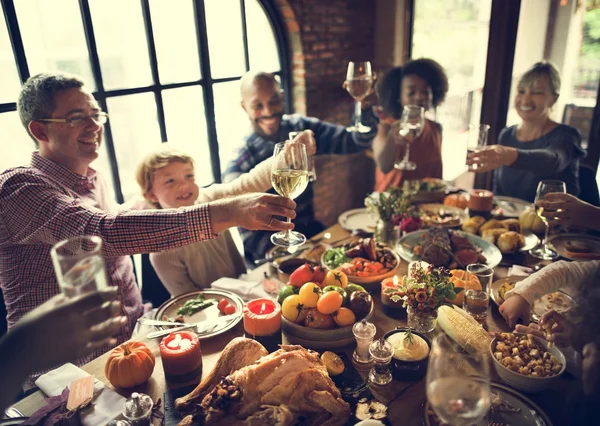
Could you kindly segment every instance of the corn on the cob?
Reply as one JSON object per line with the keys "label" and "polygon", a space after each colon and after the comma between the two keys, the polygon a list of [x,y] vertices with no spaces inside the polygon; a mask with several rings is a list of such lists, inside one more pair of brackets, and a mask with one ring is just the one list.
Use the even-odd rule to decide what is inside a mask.
{"label": "corn on the cob", "polygon": [[484,330],[482,326],[478,323],[466,312],[461,308],[442,305],[438,310],[438,323],[445,332],[465,350],[469,352],[475,350],[481,353],[488,353],[491,341],[491,336]]}

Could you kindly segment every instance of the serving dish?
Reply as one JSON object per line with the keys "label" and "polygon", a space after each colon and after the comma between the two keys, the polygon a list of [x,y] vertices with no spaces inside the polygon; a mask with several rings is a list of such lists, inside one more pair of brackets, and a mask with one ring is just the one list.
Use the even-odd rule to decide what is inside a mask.
{"label": "serving dish", "polygon": [[[223,333],[234,327],[242,318],[242,312],[244,303],[240,296],[228,291],[224,290],[205,289],[205,290],[194,291],[182,294],[163,303],[157,310],[154,316],[155,320],[167,320],[167,318],[176,318],[178,309],[187,301],[196,298],[199,294],[203,294],[206,299],[213,299],[217,301],[210,306],[191,315],[183,317],[183,324],[191,324],[206,321],[216,320],[218,318],[225,318],[231,316],[238,316],[234,320],[220,325],[210,332],[199,336],[200,339],[205,339],[213,337]],[[235,307],[235,311],[232,315],[225,316],[221,314],[217,306],[217,302],[222,299],[226,299],[231,305]],[[163,330],[169,327],[156,326],[157,329]]]}
{"label": "serving dish", "polygon": [[[514,426],[553,426],[549,418],[540,407],[527,397],[514,389],[498,382],[490,382],[490,388],[492,395],[492,401],[497,400],[503,401],[511,407],[514,407],[514,411],[496,410],[494,413],[494,420],[499,423]],[[439,426],[441,422],[432,410],[428,402],[424,404],[423,418],[425,426]],[[490,426],[491,422],[485,419],[472,426]]]}
{"label": "serving dish", "polygon": [[[393,356],[391,361],[392,375],[395,380],[402,381],[417,381],[422,379],[426,374],[429,357],[429,353],[423,359],[411,361],[412,360],[400,360]],[[383,338],[387,339],[391,336],[398,333],[404,333],[409,330],[407,328],[398,327],[384,334]],[[430,353],[432,344],[430,339],[424,334],[412,329],[411,328],[411,333],[423,339],[427,343]]]}
{"label": "serving dish", "polygon": [[[465,238],[477,249],[481,250],[481,254],[487,258],[485,262],[489,267],[493,268],[499,265],[502,259],[502,255],[499,249],[494,245],[474,235],[460,231],[454,231]],[[397,252],[401,258],[408,262],[418,261],[422,260],[420,256],[416,255],[413,251],[414,247],[420,244],[424,233],[429,232],[426,230],[420,230],[405,235],[405,236],[400,239],[397,248]]]}
{"label": "serving dish", "polygon": [[429,227],[434,226],[452,228],[461,226],[469,217],[469,216],[466,210],[461,208],[437,203],[425,203],[418,206],[420,217],[424,221],[425,226]]}
{"label": "serving dish", "polygon": [[269,262],[276,270],[280,264],[289,259],[302,259],[305,261],[316,263],[320,262],[322,253],[330,247],[329,245],[322,242],[314,243],[312,241],[308,241],[303,245],[291,248],[275,246],[269,249],[265,256],[266,261]]}
{"label": "serving dish", "polygon": [[[356,284],[362,285],[366,285],[380,283],[384,279],[391,276],[395,275],[400,265],[400,259],[397,253],[389,248],[385,248],[381,249],[389,253],[394,257],[395,263],[395,267],[391,269],[384,273],[372,276],[364,277],[353,275],[346,274],[348,278],[349,282]],[[326,268],[330,269],[325,261],[325,254],[328,252],[324,252],[321,258],[321,265]],[[340,267],[338,267],[333,270],[340,270]],[[365,287],[369,290],[373,290],[371,288]]]}
{"label": "serving dish", "polygon": [[[551,237],[549,239],[550,244],[552,244],[560,256],[566,259],[574,261],[579,261],[600,260],[600,239],[595,237],[579,234],[571,234],[562,234]],[[586,253],[569,251],[569,244],[573,244],[586,247]]]}
{"label": "serving dish", "polygon": [[493,202],[495,206],[491,213],[493,216],[509,218],[518,218],[522,212],[529,208],[533,208],[533,204],[524,200],[512,197],[504,196],[500,196],[494,195]]}
{"label": "serving dish", "polygon": [[374,232],[376,227],[377,219],[374,215],[368,212],[366,208],[360,208],[347,211],[341,214],[338,218],[338,224],[348,231],[360,231],[370,233]]}
{"label": "serving dish", "polygon": [[561,290],[546,294],[534,301],[531,306],[531,319],[537,323],[543,314],[551,310],[553,310],[559,313],[568,315],[568,312],[577,305],[576,301],[568,294]]}

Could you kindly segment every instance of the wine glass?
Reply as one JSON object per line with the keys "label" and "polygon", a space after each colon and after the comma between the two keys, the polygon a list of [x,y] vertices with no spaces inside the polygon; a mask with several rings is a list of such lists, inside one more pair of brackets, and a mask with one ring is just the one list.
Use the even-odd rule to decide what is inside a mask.
{"label": "wine glass", "polygon": [[[271,170],[271,181],[273,187],[279,195],[293,199],[300,195],[307,187],[309,179],[309,170],[306,149],[303,143],[297,142],[289,141],[276,144],[273,155],[274,159]],[[301,233],[294,231],[288,230],[276,233],[271,236],[271,242],[275,245],[283,247],[291,247],[301,245],[306,241],[306,237]],[[287,218],[287,222],[291,222],[291,218]]]}
{"label": "wine glass", "polygon": [[[476,126],[474,125],[469,125],[467,136],[467,161],[468,157],[471,153],[479,152],[487,143],[488,133],[491,125],[485,124],[480,124]],[[467,167],[468,171],[473,171],[477,170],[478,166],[477,164],[473,164]]]}
{"label": "wine glass", "polygon": [[427,398],[432,409],[443,422],[455,426],[473,425],[484,419],[491,405],[489,365],[488,357],[484,354],[476,352],[470,353],[463,352],[461,348],[444,334],[440,334],[434,338],[431,349],[426,380],[426,388]]}
{"label": "wine glass", "polygon": [[549,228],[548,219],[553,217],[551,215],[559,210],[553,206],[557,203],[545,199],[546,194],[551,193],[566,193],[566,186],[564,182],[555,180],[543,180],[538,185],[535,198],[535,205],[537,214],[546,226],[544,238],[538,246],[530,250],[529,253],[534,257],[545,260],[553,260],[558,258],[558,254],[548,243],[548,238]]}
{"label": "wine glass", "polygon": [[402,115],[400,120],[399,141],[405,143],[405,154],[401,162],[396,162],[393,166],[397,169],[405,171],[411,171],[417,168],[417,164],[409,160],[410,150],[410,146],[422,133],[425,123],[424,112],[424,108],[416,105],[406,105],[403,109]]}
{"label": "wine glass", "polygon": [[360,62],[349,62],[346,77],[346,89],[356,101],[355,112],[355,124],[352,126],[347,128],[348,131],[352,132],[367,133],[372,129],[361,124],[361,101],[368,95],[372,85],[372,77],[371,65],[369,61],[362,61]]}

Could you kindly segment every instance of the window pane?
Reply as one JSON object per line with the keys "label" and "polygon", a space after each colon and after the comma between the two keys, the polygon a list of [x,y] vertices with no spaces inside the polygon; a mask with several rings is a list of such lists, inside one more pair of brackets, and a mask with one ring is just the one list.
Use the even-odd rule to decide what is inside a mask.
{"label": "window pane", "polygon": [[211,163],[210,152],[207,134],[201,86],[167,90],[162,92],[168,138],[170,146],[192,156],[196,166],[196,181],[201,187],[214,182]]}
{"label": "window pane", "polygon": [[[16,102],[21,86],[12,49],[9,37],[5,19],[0,18],[0,69],[3,77],[0,80],[0,103]],[[4,15],[2,4],[0,2],[0,16]]]}
{"label": "window pane", "polygon": [[105,89],[114,89],[146,86],[153,83],[151,74],[146,36],[140,1],[103,0],[89,0],[104,85]]}
{"label": "window pane", "polygon": [[479,124],[481,109],[481,99],[485,76],[489,27],[491,12],[491,0],[471,0],[456,2],[449,2],[445,0],[416,0],[415,11],[412,58],[432,58],[440,63],[445,69],[450,85],[446,100],[436,111],[436,119],[443,127],[442,155],[444,167],[444,179],[453,180],[465,171],[466,142],[465,131],[469,124]]}
{"label": "window pane", "polygon": [[239,80],[223,83],[215,84],[213,88],[215,104],[215,115],[220,157],[221,171],[224,172],[228,163],[232,160],[236,150],[243,144],[243,139],[250,129],[250,123],[248,117],[240,105],[240,97]]}
{"label": "window pane", "polygon": [[275,72],[280,70],[280,60],[277,47],[275,35],[271,24],[264,10],[257,0],[246,0],[245,4],[249,50],[250,66],[251,69],[263,70],[269,72]]}
{"label": "window pane", "polygon": [[110,122],[115,148],[123,195],[126,202],[141,193],[135,178],[135,169],[139,161],[149,152],[159,147],[161,143],[155,99],[152,93],[141,94],[116,97],[107,99],[107,108],[110,115]]}
{"label": "window pane", "polygon": [[245,73],[245,60],[243,44],[240,3],[239,0],[205,0],[206,22],[208,36],[211,73],[213,78],[219,78],[239,76]]}
{"label": "window pane", "polygon": [[76,0],[56,0],[52,1],[40,0],[16,0],[15,5],[29,68],[30,74],[34,75],[41,72],[56,71],[68,72],[81,76],[91,87],[95,88],[95,82],[92,74],[80,10]]}
{"label": "window pane", "polygon": [[5,144],[0,157],[0,171],[4,171],[6,168],[29,164],[32,152],[36,149],[34,142],[29,136],[27,132],[22,125],[17,112],[0,113],[0,134],[4,136],[2,139],[6,142],[10,141],[10,150]]}
{"label": "window pane", "polygon": [[160,0],[152,0],[150,4],[152,24],[158,62],[159,77],[162,84],[196,80],[200,79],[200,67],[193,9],[191,0],[168,1]]}

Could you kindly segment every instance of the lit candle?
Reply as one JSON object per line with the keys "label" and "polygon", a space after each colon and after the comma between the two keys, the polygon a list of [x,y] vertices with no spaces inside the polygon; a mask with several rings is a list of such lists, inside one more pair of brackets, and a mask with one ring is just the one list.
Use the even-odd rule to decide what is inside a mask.
{"label": "lit candle", "polygon": [[469,210],[473,211],[482,212],[488,212],[492,210],[493,206],[493,197],[494,195],[491,191],[479,189],[475,189],[471,191],[468,204]]}
{"label": "lit candle", "polygon": [[[396,275],[395,276],[384,279],[381,284],[381,299],[383,312],[388,316],[395,318],[402,318],[406,316],[406,309],[402,307],[403,303],[403,300],[394,301],[391,297],[395,294],[401,297],[402,295],[398,293],[399,287],[401,284],[401,278]],[[392,295],[391,291],[395,291]]]}
{"label": "lit candle", "polygon": [[277,350],[281,341],[281,329],[282,325],[281,314],[281,306],[275,301],[268,299],[256,299],[246,303],[243,310],[244,320],[244,328],[246,337],[252,338],[260,342],[270,352]]}
{"label": "lit candle", "polygon": [[171,333],[162,340],[159,346],[165,377],[172,380],[179,381],[187,381],[202,374],[202,359],[201,354],[200,341],[197,335],[189,331],[181,331],[179,332]]}

